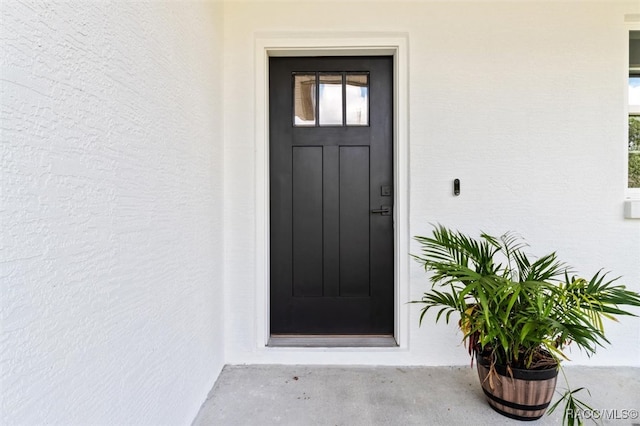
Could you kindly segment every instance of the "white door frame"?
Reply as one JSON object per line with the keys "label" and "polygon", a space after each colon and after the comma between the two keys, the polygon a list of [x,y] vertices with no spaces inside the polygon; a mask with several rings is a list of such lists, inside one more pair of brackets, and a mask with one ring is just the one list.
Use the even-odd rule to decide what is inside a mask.
{"label": "white door frame", "polygon": [[409,308],[407,304],[409,297],[409,198],[408,89],[408,39],[406,34],[379,34],[375,33],[333,34],[268,33],[256,34],[255,53],[255,92],[256,96],[255,111],[255,163],[256,252],[256,341],[258,350],[269,350],[266,345],[270,336],[269,323],[269,283],[270,279],[269,238],[269,92],[269,56],[371,56],[382,55],[393,56],[394,64],[394,190],[394,285],[395,301],[394,336],[400,349],[408,349]]}

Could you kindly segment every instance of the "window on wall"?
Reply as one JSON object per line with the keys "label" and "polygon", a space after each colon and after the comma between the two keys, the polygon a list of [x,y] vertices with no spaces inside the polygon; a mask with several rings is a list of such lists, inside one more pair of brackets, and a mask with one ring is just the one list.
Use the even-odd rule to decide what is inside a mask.
{"label": "window on wall", "polygon": [[628,188],[640,188],[640,31],[630,31],[629,44],[629,67],[628,90],[628,109],[629,113],[628,122]]}

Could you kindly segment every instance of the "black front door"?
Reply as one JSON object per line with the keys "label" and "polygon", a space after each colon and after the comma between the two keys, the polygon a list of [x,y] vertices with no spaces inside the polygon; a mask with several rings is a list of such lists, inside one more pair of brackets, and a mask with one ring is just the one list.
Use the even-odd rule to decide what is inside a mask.
{"label": "black front door", "polygon": [[270,275],[270,326],[272,334],[393,334],[394,300],[393,181],[393,95],[392,91],[393,67],[392,57],[350,57],[274,58],[270,59]]}

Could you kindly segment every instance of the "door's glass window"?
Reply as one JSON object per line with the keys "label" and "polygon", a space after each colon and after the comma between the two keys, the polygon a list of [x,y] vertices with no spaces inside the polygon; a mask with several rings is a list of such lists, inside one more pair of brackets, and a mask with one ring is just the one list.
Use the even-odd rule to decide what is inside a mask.
{"label": "door's glass window", "polygon": [[336,125],[341,126],[343,123],[343,87],[341,74],[320,74],[319,79],[319,123],[321,126],[330,125]]}
{"label": "door's glass window", "polygon": [[342,72],[340,73],[293,73],[293,94],[294,98],[293,125],[297,127],[334,126],[369,126],[369,73],[350,73]]}
{"label": "door's glass window", "polygon": [[369,124],[368,118],[369,114],[368,79],[368,75],[364,74],[348,74],[346,77],[346,124],[348,125],[365,126]]}
{"label": "door's glass window", "polygon": [[294,125],[299,126],[315,126],[316,122],[315,118],[316,112],[316,74],[306,75],[295,74],[294,77]]}

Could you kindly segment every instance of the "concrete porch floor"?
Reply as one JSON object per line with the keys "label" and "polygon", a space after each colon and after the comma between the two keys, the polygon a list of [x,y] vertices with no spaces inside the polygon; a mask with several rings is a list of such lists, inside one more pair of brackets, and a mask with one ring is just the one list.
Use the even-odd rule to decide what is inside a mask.
{"label": "concrete porch floor", "polygon": [[[273,425],[453,425],[561,425],[561,408],[535,422],[522,422],[504,417],[489,407],[481,390],[475,367],[401,367],[248,365],[225,367],[193,423],[194,426]],[[600,424],[622,426],[640,426],[640,419],[636,417],[640,408],[640,368],[566,367],[565,372],[573,388],[587,387],[592,395],[581,392],[581,398],[596,410],[601,410]],[[563,378],[559,375],[557,391],[566,387]]]}

